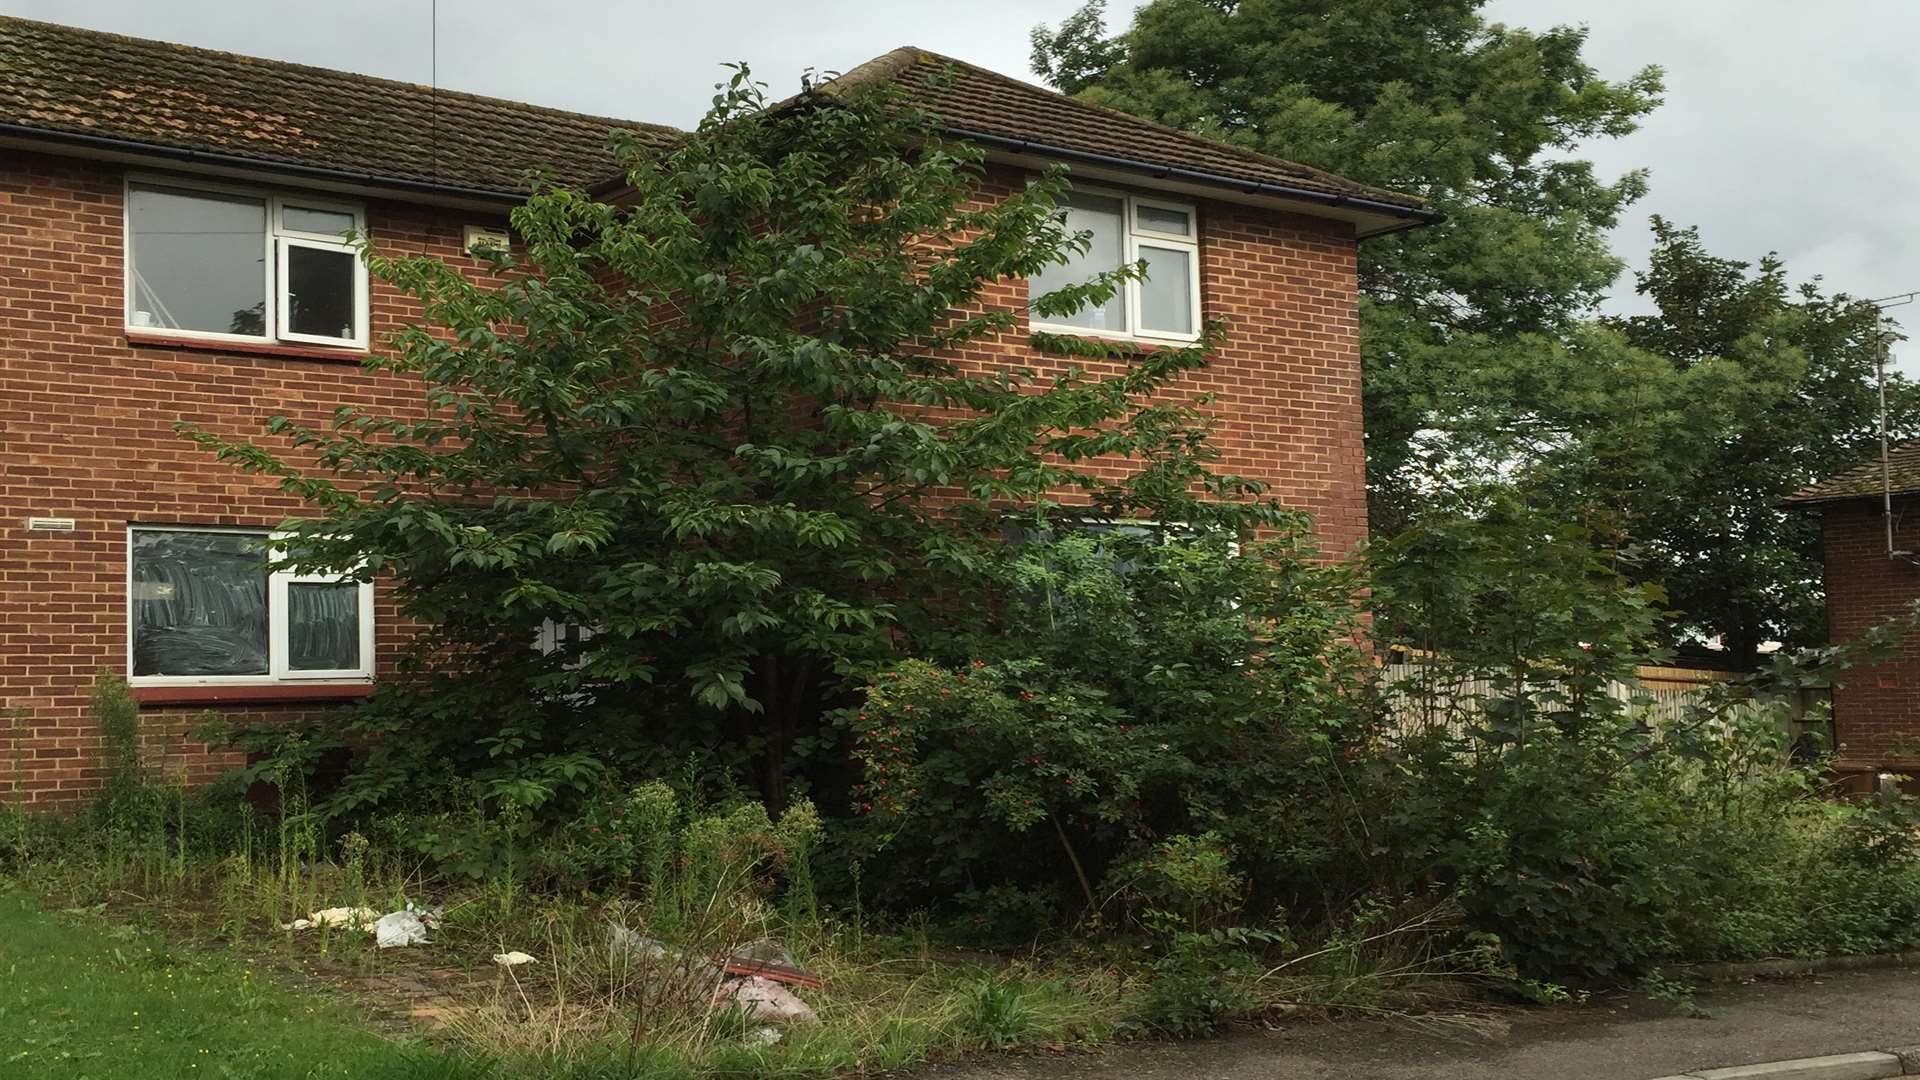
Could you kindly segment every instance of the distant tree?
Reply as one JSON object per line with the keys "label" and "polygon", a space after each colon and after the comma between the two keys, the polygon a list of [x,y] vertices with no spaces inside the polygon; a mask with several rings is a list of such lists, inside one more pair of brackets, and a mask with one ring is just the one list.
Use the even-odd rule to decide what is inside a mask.
{"label": "distant tree", "polygon": [[[1041,338],[1059,362],[1041,371],[960,361],[967,344],[1019,329],[1021,315],[983,302],[993,283],[1029,275],[1086,243],[1056,212],[1064,180],[1052,174],[988,206],[974,202],[983,156],[940,139],[935,119],[884,93],[810,97],[773,110],[742,71],[695,133],[663,152],[623,146],[629,192],[613,203],[567,188],[541,191],[512,213],[517,261],[497,255],[505,284],[481,284],[433,257],[373,255],[371,271],[420,301],[424,316],[367,363],[420,381],[429,411],[402,419],[346,407],[327,428],[270,422],[293,446],[196,434],[199,442],[307,500],[311,517],[292,523],[294,564],[390,580],[402,613],[425,626],[406,659],[411,678],[383,681],[372,704],[318,734],[363,751],[338,807],[383,803],[477,781],[489,806],[534,808],[613,771],[662,773],[699,754],[705,778],[755,783],[769,804],[784,806],[796,764],[831,738],[820,717],[879,667],[969,618],[1001,553],[1004,515],[1045,516],[1050,508],[1235,527],[1279,519],[1252,486],[1212,472],[1203,411],[1169,387],[1219,344],[1217,326],[1192,345],[1134,355],[1118,375],[1090,377],[1072,361],[1113,347]],[[1035,306],[1056,316],[1109,297],[1133,267],[1042,297]],[[1137,469],[1118,481],[1097,462],[1131,459]],[[543,626],[556,649],[535,650]]]}
{"label": "distant tree", "polygon": [[1587,140],[1625,135],[1661,100],[1661,72],[1650,66],[1622,81],[1603,80],[1582,58],[1585,30],[1563,27],[1537,33],[1485,21],[1482,0],[1153,0],[1138,9],[1125,33],[1104,37],[1102,0],[1094,0],[1058,27],[1033,31],[1033,68],[1066,93],[1377,185],[1426,196],[1446,222],[1363,244],[1361,269],[1369,477],[1375,529],[1394,530],[1421,498],[1410,480],[1421,432],[1446,429],[1445,389],[1468,373],[1496,366],[1521,370],[1536,362],[1542,336],[1556,338],[1585,316],[1621,270],[1603,235],[1646,186],[1638,171],[1609,182],[1577,155]]}
{"label": "distant tree", "polygon": [[[1700,633],[1720,636],[1734,657],[1751,664],[1762,642],[1812,645],[1825,639],[1819,515],[1781,509],[1780,502],[1796,490],[1867,460],[1877,448],[1879,404],[1875,376],[1882,350],[1891,342],[1891,330],[1874,304],[1823,291],[1818,280],[1791,288],[1782,260],[1770,253],[1753,265],[1708,254],[1695,228],[1680,229],[1655,216],[1655,243],[1648,271],[1638,275],[1638,291],[1656,304],[1656,313],[1608,320],[1632,346],[1661,356],[1686,378],[1702,407],[1724,391],[1715,367],[1735,366],[1745,384],[1732,403],[1719,402],[1720,427],[1682,431],[1689,463],[1678,486],[1642,503],[1631,532],[1647,553],[1644,573],[1664,586],[1671,602]],[[1887,372],[1888,425],[1895,440],[1920,435],[1920,389],[1891,369]]]}
{"label": "distant tree", "polygon": [[[1624,571],[1662,590],[1678,638],[1719,639],[1734,660],[1751,665],[1765,641],[1812,645],[1824,639],[1819,516],[1779,505],[1795,490],[1867,459],[1878,442],[1877,358],[1888,330],[1874,305],[1823,292],[1817,282],[1791,288],[1782,260],[1770,254],[1754,265],[1709,255],[1696,232],[1654,218],[1655,247],[1637,285],[1655,312],[1587,323],[1556,340],[1534,341],[1535,363],[1523,369],[1493,365],[1467,375],[1443,392],[1451,475],[1427,480],[1429,486],[1461,481],[1506,487],[1529,505],[1587,529],[1597,545],[1624,553]],[[1920,433],[1920,396],[1898,372],[1888,372],[1889,425],[1896,439]]]}

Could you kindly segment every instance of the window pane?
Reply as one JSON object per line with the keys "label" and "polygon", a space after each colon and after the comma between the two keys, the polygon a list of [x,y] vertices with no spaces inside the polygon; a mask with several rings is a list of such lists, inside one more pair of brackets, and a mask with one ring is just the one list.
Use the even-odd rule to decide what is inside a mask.
{"label": "window pane", "polygon": [[351,213],[286,205],[282,208],[282,227],[287,230],[336,237],[342,236],[355,229],[355,216]]}
{"label": "window pane", "polygon": [[1190,235],[1190,216],[1186,211],[1136,204],[1138,227],[1143,230],[1173,235],[1186,236]]}
{"label": "window pane", "polygon": [[1191,251],[1154,247],[1142,244],[1138,250],[1146,265],[1147,278],[1140,285],[1142,329],[1166,333],[1194,333],[1191,270]]}
{"label": "window pane", "polygon": [[260,336],[264,334],[266,208],[262,200],[222,195],[194,194],[164,189],[136,188],[129,192],[129,214],[132,239],[133,325]]}
{"label": "window pane", "polygon": [[[1052,266],[1029,279],[1029,297],[1038,297],[1067,285],[1084,283],[1096,273],[1117,270],[1125,260],[1124,202],[1120,199],[1086,194],[1070,194],[1067,199],[1066,218],[1068,228],[1075,232],[1088,231],[1092,232],[1091,245],[1086,255],[1073,255],[1065,265]],[[1125,291],[1122,287],[1108,303],[1100,307],[1087,307],[1071,316],[1046,318],[1041,321],[1120,333],[1128,330],[1125,305]]]}
{"label": "window pane", "polygon": [[289,669],[298,671],[353,670],[361,666],[360,645],[359,586],[353,583],[296,583],[288,583],[287,640]]}
{"label": "window pane", "polygon": [[347,339],[355,339],[355,254],[290,244],[287,251],[288,333]]}
{"label": "window pane", "polygon": [[244,534],[142,530],[131,533],[133,675],[261,675],[269,673],[267,577],[263,538]]}

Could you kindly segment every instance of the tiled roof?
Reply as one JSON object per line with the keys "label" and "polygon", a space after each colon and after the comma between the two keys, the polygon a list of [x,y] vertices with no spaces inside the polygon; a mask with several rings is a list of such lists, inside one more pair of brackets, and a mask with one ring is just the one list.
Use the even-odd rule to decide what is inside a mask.
{"label": "tiled roof", "polygon": [[1416,212],[1425,204],[1423,199],[1358,183],[1332,173],[1230,145],[1087,102],[922,49],[906,45],[862,65],[821,88],[826,92],[889,80],[907,90],[955,133],[1034,143],[1087,155],[1104,156],[1208,174],[1255,185],[1271,185],[1329,196],[1363,199]]}
{"label": "tiled roof", "polygon": [[[586,115],[374,77],[8,17],[0,17],[0,132],[86,137],[397,181],[511,195],[525,193],[527,173],[539,170],[566,184],[596,185],[613,179],[618,169],[605,145],[616,127],[661,146],[683,134],[669,127]],[[1422,200],[1157,124],[917,48],[905,47],[863,64],[823,88],[828,94],[873,81],[894,80],[931,109],[957,135],[1030,146],[1036,157],[1076,155],[1124,161],[1148,170],[1175,170],[1223,184],[1282,190],[1329,202],[1358,199],[1393,217],[1421,217]]]}
{"label": "tiled roof", "polygon": [[[1806,504],[1862,497],[1879,497],[1883,491],[1884,480],[1881,462],[1877,454],[1868,460],[1833,477],[1802,489],[1784,501],[1789,504]],[[1888,457],[1888,470],[1893,494],[1920,492],[1920,439],[1892,447]]]}
{"label": "tiled roof", "polygon": [[617,170],[605,144],[613,128],[665,142],[678,136],[674,129],[586,115],[385,79],[14,18],[0,17],[0,125],[127,141],[153,146],[504,194],[525,193],[525,175],[536,168],[563,182],[586,184],[605,179]]}

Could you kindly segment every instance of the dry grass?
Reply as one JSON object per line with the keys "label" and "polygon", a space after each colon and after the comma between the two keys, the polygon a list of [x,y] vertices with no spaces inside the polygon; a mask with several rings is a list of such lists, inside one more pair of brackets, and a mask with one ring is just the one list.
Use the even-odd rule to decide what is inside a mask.
{"label": "dry grass", "polygon": [[[550,919],[537,964],[502,970],[488,997],[450,1016],[449,1031],[457,1040],[493,1057],[536,1060],[567,1069],[615,1058],[636,1068],[681,1069],[695,1075],[748,1068],[764,1076],[827,1076],[846,1071],[896,1069],[930,1058],[989,1046],[1082,1044],[1103,1041],[1117,1033],[1126,1017],[1123,981],[1107,970],[1089,970],[1073,976],[1008,969],[1001,965],[879,953],[871,940],[855,945],[849,933],[825,931],[799,950],[804,964],[824,978],[823,989],[795,991],[818,1013],[818,1023],[787,1026],[776,1043],[763,1041],[754,1023],[737,1011],[711,1007],[714,980],[705,964],[684,962],[678,955],[623,957],[590,928],[612,921],[603,913],[599,917],[572,915]],[[1005,987],[1021,1002],[1019,1031],[983,1031],[974,1003],[982,986]]]}

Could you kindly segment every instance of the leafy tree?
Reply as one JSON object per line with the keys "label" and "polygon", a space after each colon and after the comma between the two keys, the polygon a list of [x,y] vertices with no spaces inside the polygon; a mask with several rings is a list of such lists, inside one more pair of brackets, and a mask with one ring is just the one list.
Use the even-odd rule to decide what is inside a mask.
{"label": "leafy tree", "polygon": [[[1770,253],[1753,266],[1706,253],[1696,229],[1682,229],[1655,217],[1656,241],[1649,269],[1638,277],[1639,292],[1655,303],[1656,313],[1609,320],[1630,344],[1668,360],[1704,413],[1707,399],[1725,393],[1716,411],[1725,423],[1684,433],[1690,444],[1675,450],[1688,465],[1681,484],[1643,503],[1631,530],[1648,555],[1647,575],[1665,585],[1670,601],[1699,633],[1721,636],[1734,657],[1751,664],[1761,644],[1771,639],[1798,645],[1815,644],[1825,637],[1819,515],[1781,509],[1780,502],[1796,490],[1867,460],[1877,446],[1879,405],[1875,372],[1890,332],[1874,305],[1822,290],[1818,281],[1791,288],[1781,259]],[[1898,372],[1887,371],[1888,425],[1896,440],[1920,434],[1920,395]],[[1722,378],[1715,372],[1732,366],[1739,376]]]}
{"label": "leafy tree", "polygon": [[[1750,668],[1767,640],[1810,646],[1824,637],[1819,516],[1780,506],[1794,491],[1869,458],[1878,439],[1877,361],[1887,331],[1875,306],[1821,290],[1817,282],[1791,287],[1782,261],[1770,254],[1755,266],[1707,254],[1696,232],[1654,218],[1656,245],[1638,288],[1655,305],[1653,313],[1580,324],[1557,339],[1537,338],[1534,364],[1524,369],[1495,366],[1464,374],[1441,398],[1453,422],[1446,439],[1449,475],[1421,477],[1422,488],[1507,489],[1536,508],[1583,527],[1603,550],[1632,552],[1623,567],[1637,580],[1657,585],[1679,617],[1670,624],[1670,640],[1720,638],[1734,660]],[[1914,387],[1895,372],[1887,373],[1890,428],[1897,439],[1920,431]]]}
{"label": "leafy tree", "polygon": [[[1495,368],[1523,372],[1538,361],[1540,349],[1585,316],[1621,270],[1603,234],[1646,186],[1638,171],[1609,182],[1576,154],[1586,140],[1625,135],[1661,100],[1661,72],[1650,66],[1621,81],[1604,80],[1581,58],[1585,30],[1563,27],[1537,33],[1485,21],[1482,0],[1154,0],[1136,11],[1131,28],[1114,38],[1102,37],[1103,0],[1092,0],[1056,30],[1041,26],[1033,34],[1034,69],[1066,93],[1392,189],[1421,194],[1448,217],[1445,223],[1367,242],[1361,252],[1369,477],[1376,529],[1397,530],[1422,496],[1412,480],[1420,433],[1449,429],[1444,391],[1470,373]],[[1509,403],[1516,413],[1531,407],[1525,399]]]}
{"label": "leafy tree", "polygon": [[[1070,340],[1035,339],[1056,357],[1033,370],[960,360],[967,348],[1018,328],[1018,314],[983,301],[988,286],[1036,271],[1085,243],[1055,212],[1064,179],[1053,174],[991,206],[974,202],[982,155],[938,138],[937,120],[885,92],[812,94],[772,109],[742,69],[696,132],[663,152],[620,141],[629,191],[615,202],[562,188],[543,189],[512,214],[521,262],[498,257],[504,284],[482,284],[432,257],[371,254],[371,271],[418,300],[424,315],[368,366],[424,383],[427,414],[403,419],[346,407],[324,428],[276,417],[268,427],[293,447],[195,434],[199,442],[307,500],[313,516],[294,523],[293,565],[378,576],[421,631],[405,661],[409,679],[383,682],[372,705],[320,734],[366,753],[334,807],[349,809],[477,781],[483,804],[519,813],[594,784],[609,771],[659,774],[691,754],[785,806],[796,763],[826,745],[820,715],[880,665],[971,620],[1008,511],[1043,517],[1066,498],[1088,511],[1240,528],[1276,516],[1251,485],[1210,471],[1203,413],[1169,384],[1205,361],[1222,333],[1211,326],[1198,344],[1134,355],[1119,375],[1088,376],[1072,360],[1112,349]],[[1041,298],[1039,308],[1058,315],[1110,296],[1134,267]],[[546,654],[531,647],[543,626],[572,629]],[[1138,465],[1124,480],[1102,478],[1122,458]]]}

